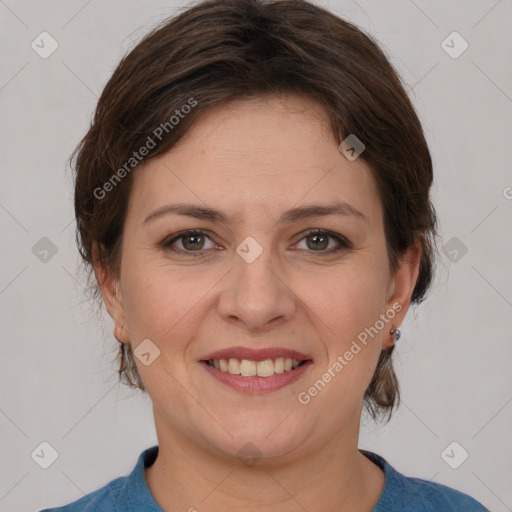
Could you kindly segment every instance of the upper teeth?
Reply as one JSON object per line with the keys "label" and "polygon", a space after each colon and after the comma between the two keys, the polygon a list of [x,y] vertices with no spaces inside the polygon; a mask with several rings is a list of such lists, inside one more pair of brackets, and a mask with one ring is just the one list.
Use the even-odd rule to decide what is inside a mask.
{"label": "upper teeth", "polygon": [[[227,359],[213,360],[213,366],[220,370],[234,375],[251,376],[267,377],[294,369],[302,362],[296,359],[279,357],[275,359],[268,359],[261,361],[256,361],[244,359],[241,360],[233,358]],[[208,361],[211,366],[212,360]]]}

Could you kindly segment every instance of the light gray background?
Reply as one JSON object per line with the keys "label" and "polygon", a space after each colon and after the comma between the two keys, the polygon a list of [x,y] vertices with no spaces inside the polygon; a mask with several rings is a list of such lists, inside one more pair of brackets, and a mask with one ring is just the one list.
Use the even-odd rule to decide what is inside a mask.
{"label": "light gray background", "polygon": [[[0,272],[1,352],[0,427],[0,511],[32,511],[67,503],[130,471],[142,449],[157,443],[149,399],[118,385],[112,361],[118,344],[112,336],[110,318],[100,322],[85,297],[74,239],[71,176],[66,159],[86,130],[99,94],[121,56],[159,20],[174,13],[182,1],[36,1],[0,0],[0,37],[2,64],[0,71],[1,143],[0,238],[2,261]],[[442,252],[435,287],[426,303],[409,313],[395,357],[403,393],[403,403],[388,426],[364,425],[359,446],[383,454],[400,472],[449,485],[472,495],[494,511],[512,510],[511,382],[512,250],[512,158],[511,0],[454,1],[410,0],[318,1],[376,36],[403,77],[423,123],[436,167],[434,196],[444,243],[455,236],[468,250],[456,263]],[[60,46],[48,59],[42,59],[30,46],[43,30],[49,32]],[[58,451],[58,459],[44,471],[30,455],[45,440]],[[458,469],[451,469],[440,454],[455,440],[470,454]],[[470,44],[460,57],[452,59],[440,44],[455,30]],[[58,252],[44,263],[31,250],[42,237],[50,238]]]}

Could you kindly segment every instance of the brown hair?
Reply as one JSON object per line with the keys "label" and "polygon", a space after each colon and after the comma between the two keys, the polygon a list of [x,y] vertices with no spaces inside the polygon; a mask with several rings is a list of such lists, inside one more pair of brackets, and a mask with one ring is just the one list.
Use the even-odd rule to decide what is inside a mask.
{"label": "brown hair", "polygon": [[[422,250],[419,274],[411,299],[413,303],[421,303],[432,281],[436,230],[436,215],[429,198],[433,175],[431,158],[420,122],[397,73],[375,41],[355,26],[324,9],[304,0],[207,0],[190,7],[152,30],[122,59],[102,92],[91,127],[75,151],[75,209],[79,250],[92,277],[93,243],[101,248],[98,257],[111,274],[118,277],[123,226],[131,185],[131,168],[136,166],[135,151],[156,141],[146,159],[169,151],[191,127],[206,108],[235,100],[284,93],[306,95],[323,105],[328,113],[332,132],[339,143],[350,134],[356,135],[366,146],[361,156],[370,166],[383,204],[385,232],[390,270],[393,275],[405,250],[418,239]],[[399,390],[391,359],[392,349],[382,351],[373,379],[365,394],[365,407],[375,419],[382,412],[390,417],[393,406],[399,403]],[[121,343],[119,357],[119,378],[128,385],[144,390],[129,343]],[[101,298],[99,287],[92,283],[94,298]],[[183,105],[195,105],[186,111]]]}

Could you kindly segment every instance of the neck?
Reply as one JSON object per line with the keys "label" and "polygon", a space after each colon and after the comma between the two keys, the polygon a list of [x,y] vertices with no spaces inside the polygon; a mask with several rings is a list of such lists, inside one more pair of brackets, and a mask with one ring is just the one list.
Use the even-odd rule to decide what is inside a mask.
{"label": "neck", "polygon": [[153,496],[162,509],[210,512],[229,509],[259,512],[263,509],[267,512],[290,512],[302,509],[338,512],[358,511],[371,512],[378,501],[384,487],[384,472],[357,450],[357,443],[359,423],[355,428],[344,427],[320,450],[314,448],[298,457],[287,456],[288,460],[257,459],[252,465],[242,463],[239,459],[220,456],[183,436],[171,435],[155,414],[159,445],[159,454],[154,464],[145,471],[146,481]]}

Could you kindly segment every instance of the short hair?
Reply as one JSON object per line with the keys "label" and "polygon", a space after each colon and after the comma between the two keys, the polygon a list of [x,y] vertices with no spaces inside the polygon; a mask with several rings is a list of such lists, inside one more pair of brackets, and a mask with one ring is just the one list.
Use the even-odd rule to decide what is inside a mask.
{"label": "short hair", "polygon": [[[399,75],[374,39],[352,24],[323,8],[304,0],[207,0],[195,4],[157,26],[123,57],[102,92],[89,130],[74,152],[76,236],[80,253],[89,272],[90,289],[96,299],[101,299],[101,291],[93,278],[93,243],[99,247],[98,259],[112,275],[118,276],[123,228],[136,160],[133,152],[158,140],[145,159],[153,158],[170,150],[196,122],[207,108],[236,100],[257,98],[284,93],[308,97],[325,107],[333,134],[339,144],[351,133],[365,144],[361,157],[370,167],[383,209],[385,237],[390,272],[394,274],[405,251],[417,240],[421,246],[419,273],[411,298],[411,303],[421,303],[433,279],[436,227],[436,214],[429,197],[433,176],[432,161],[420,122]],[[364,397],[364,404],[374,419],[386,412],[389,421],[393,407],[399,403],[399,388],[391,359],[393,348],[382,350],[374,375]],[[130,343],[121,343],[119,351],[119,379],[127,385],[145,390],[137,370]]]}

